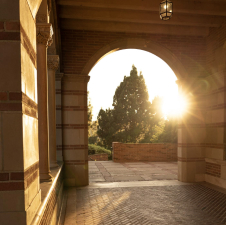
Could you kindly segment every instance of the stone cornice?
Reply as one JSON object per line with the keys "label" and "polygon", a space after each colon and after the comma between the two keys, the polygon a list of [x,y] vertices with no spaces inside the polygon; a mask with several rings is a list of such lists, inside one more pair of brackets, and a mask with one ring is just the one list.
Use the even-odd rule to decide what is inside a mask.
{"label": "stone cornice", "polygon": [[90,79],[90,76],[86,75],[69,74],[68,74],[64,74],[63,81],[64,82],[79,82],[88,83]]}
{"label": "stone cornice", "polygon": [[46,46],[47,47],[51,45],[53,41],[52,37],[53,33],[52,24],[48,23],[37,23],[36,25],[37,41],[38,44],[42,44]]}
{"label": "stone cornice", "polygon": [[57,55],[48,55],[47,58],[47,62],[48,70],[52,70],[56,71],[59,67],[59,56]]}

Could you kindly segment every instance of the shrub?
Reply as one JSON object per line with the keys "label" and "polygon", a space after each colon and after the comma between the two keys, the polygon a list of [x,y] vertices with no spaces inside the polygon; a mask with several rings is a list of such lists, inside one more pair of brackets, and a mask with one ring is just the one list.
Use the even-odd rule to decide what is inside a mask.
{"label": "shrub", "polygon": [[103,147],[92,144],[88,144],[88,155],[96,154],[107,153],[108,155],[108,159],[111,159],[111,151],[104,148]]}

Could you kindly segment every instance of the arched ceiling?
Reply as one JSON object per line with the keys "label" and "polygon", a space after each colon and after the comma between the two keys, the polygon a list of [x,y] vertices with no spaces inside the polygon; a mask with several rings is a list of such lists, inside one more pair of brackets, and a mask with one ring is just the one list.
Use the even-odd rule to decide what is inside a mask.
{"label": "arched ceiling", "polygon": [[119,32],[151,33],[156,34],[184,35],[199,36],[208,36],[210,27],[220,27],[225,20],[226,22],[226,0],[172,0],[173,4],[173,17],[168,21],[162,21],[159,17],[159,4],[162,0],[56,0],[58,5],[58,15],[60,18],[60,27],[63,29],[90,30],[102,31]]}

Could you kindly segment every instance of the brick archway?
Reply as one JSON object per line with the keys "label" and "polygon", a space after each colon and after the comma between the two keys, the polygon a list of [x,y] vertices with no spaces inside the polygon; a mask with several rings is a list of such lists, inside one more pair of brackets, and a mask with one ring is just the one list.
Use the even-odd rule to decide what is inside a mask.
{"label": "brick archway", "polygon": [[178,79],[186,78],[187,74],[187,73],[184,67],[178,58],[169,50],[163,46],[153,41],[148,41],[144,39],[134,38],[130,38],[126,39],[121,39],[110,43],[103,47],[94,54],[88,61],[84,67],[81,73],[83,75],[88,75],[91,70],[95,65],[100,60],[107,55],[116,51],[126,49],[137,49],[146,51],[151,53],[157,56],[166,62],[174,72]]}

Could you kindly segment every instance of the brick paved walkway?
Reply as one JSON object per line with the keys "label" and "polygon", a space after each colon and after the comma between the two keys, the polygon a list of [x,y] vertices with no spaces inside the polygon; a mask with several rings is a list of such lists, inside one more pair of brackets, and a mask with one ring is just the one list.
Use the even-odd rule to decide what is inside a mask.
{"label": "brick paved walkway", "polygon": [[[211,225],[226,224],[226,197],[225,190],[215,187],[205,183],[199,184],[193,184],[183,183],[176,180],[160,180],[140,181],[137,179],[136,181],[116,182],[97,181],[86,187],[78,188],[71,188],[67,189],[68,199],[65,220],[65,225],[113,225],[117,224],[128,225],[187,225]],[[155,163],[156,168],[162,170],[169,170],[163,166],[159,167],[160,163]],[[176,169],[170,168],[171,172]],[[98,167],[102,163],[95,165]]]}
{"label": "brick paved walkway", "polygon": [[89,161],[89,177],[90,183],[97,182],[115,182],[132,181],[136,181],[167,180],[177,180],[177,174],[178,170],[177,166],[177,162],[151,162],[143,163],[145,162],[123,163],[115,163],[111,161],[105,161],[101,162]]}

